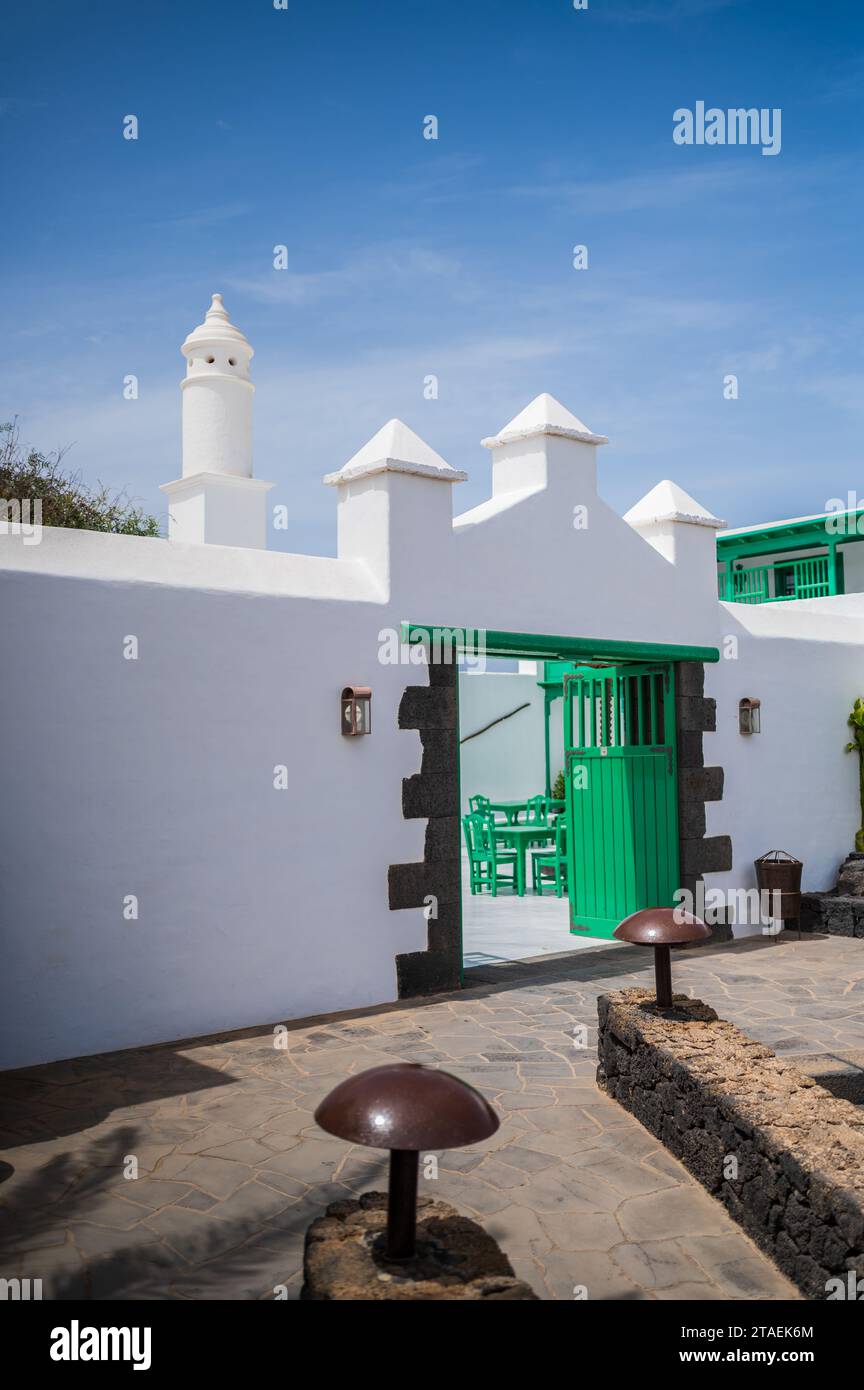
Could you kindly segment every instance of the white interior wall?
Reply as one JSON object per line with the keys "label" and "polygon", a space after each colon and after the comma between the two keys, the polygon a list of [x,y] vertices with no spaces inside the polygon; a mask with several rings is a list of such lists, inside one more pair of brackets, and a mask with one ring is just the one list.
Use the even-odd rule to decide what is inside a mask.
{"label": "white interior wall", "polygon": [[[529,707],[460,746],[461,793],[463,814],[469,810],[469,797],[479,793],[496,800],[520,799],[545,792],[544,697],[536,675],[488,672],[460,674],[460,734],[463,738],[527,701]],[[551,780],[563,766],[563,739],[561,705],[559,700],[552,707],[550,723]]]}
{"label": "white interior wall", "polygon": [[864,540],[860,540],[838,547],[843,556],[844,570],[844,587],[846,593],[859,592],[864,592]]}

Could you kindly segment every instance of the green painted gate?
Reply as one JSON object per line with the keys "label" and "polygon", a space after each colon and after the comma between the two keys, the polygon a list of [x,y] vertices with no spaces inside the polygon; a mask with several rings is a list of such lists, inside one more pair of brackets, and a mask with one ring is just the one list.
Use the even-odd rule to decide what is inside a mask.
{"label": "green painted gate", "polygon": [[645,663],[602,668],[576,667],[564,681],[564,728],[568,882],[572,931],[609,938],[623,917],[645,906],[672,906],[679,879],[674,667],[670,664]]}

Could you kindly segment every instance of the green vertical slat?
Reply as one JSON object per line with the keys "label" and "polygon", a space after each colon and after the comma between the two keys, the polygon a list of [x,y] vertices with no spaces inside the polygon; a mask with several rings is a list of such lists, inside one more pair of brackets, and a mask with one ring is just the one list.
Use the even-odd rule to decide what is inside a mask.
{"label": "green vertical slat", "polygon": [[608,837],[609,830],[608,819],[608,776],[606,763],[598,761],[596,765],[597,773],[597,792],[598,814],[594,830],[594,841],[596,872],[596,893],[597,915],[606,916],[606,905],[608,897],[608,856],[609,852]]}
{"label": "green vertical slat", "polygon": [[579,812],[579,841],[581,841],[581,864],[578,871],[581,875],[581,890],[579,890],[579,905],[583,916],[588,916],[592,894],[593,855],[592,850],[592,817],[590,817],[590,786],[593,774],[588,759],[583,759],[583,766],[588,767],[588,786],[573,794],[578,798]]}
{"label": "green vertical slat", "polygon": [[579,857],[575,871],[579,875],[577,889],[577,903],[583,915],[588,915],[591,896],[590,877],[590,852],[591,821],[590,808],[591,786],[593,775],[590,762],[585,758],[582,763],[588,770],[588,783],[586,788],[580,791],[574,791],[574,800],[578,806],[579,840]]}
{"label": "green vertical slat", "polygon": [[586,757],[582,760],[582,764],[587,770],[587,787],[573,795],[578,798],[581,832],[581,864],[582,888],[580,904],[583,915],[590,915],[592,909],[593,893],[593,833],[594,819],[592,808],[594,770],[592,760]]}
{"label": "green vertical slat", "polygon": [[623,818],[621,812],[621,776],[622,764],[620,759],[610,759],[611,767],[608,774],[610,819],[612,824],[613,842],[609,854],[609,873],[610,891],[608,915],[613,916],[624,915],[621,911],[621,866],[626,857],[626,852],[622,853],[621,838],[623,826]]}
{"label": "green vertical slat", "polygon": [[607,915],[611,917],[618,917],[619,895],[619,867],[623,856],[620,849],[622,827],[619,815],[620,789],[620,767],[618,759],[612,759],[607,781],[609,790],[608,805],[608,815],[611,837],[607,847],[608,868],[607,873],[608,888]]}
{"label": "green vertical slat", "polygon": [[[632,837],[634,824],[631,801],[632,793],[632,761],[629,757],[618,759],[620,794],[620,815],[625,839]],[[636,857],[630,852],[619,857],[619,911],[621,917],[628,915],[634,909],[630,906],[634,899],[634,884],[633,880]]]}
{"label": "green vertical slat", "polygon": [[651,744],[660,744],[661,739],[657,737],[657,676],[649,676],[649,688],[651,703],[651,726],[650,737],[646,740]]}
{"label": "green vertical slat", "polygon": [[644,763],[647,787],[645,827],[645,861],[648,866],[651,901],[649,905],[653,906],[658,905],[659,875],[657,832],[658,793],[656,773],[658,758],[657,754],[650,754],[645,757]]}
{"label": "green vertical slat", "polygon": [[644,726],[643,722],[644,718],[644,710],[642,680],[642,676],[637,674],[633,678],[636,687],[637,705],[637,742],[641,745],[644,741]]}
{"label": "green vertical slat", "polygon": [[570,898],[572,920],[577,921],[585,889],[584,862],[584,835],[581,810],[576,801],[577,794],[573,785],[574,767],[571,761],[570,774],[570,784],[571,806],[568,821],[568,894]]}
{"label": "green vertical slat", "polygon": [[620,839],[615,833],[618,829],[615,823],[614,786],[615,775],[614,764],[604,759],[603,774],[604,806],[603,824],[608,827],[608,834],[604,836],[603,855],[606,872],[604,879],[606,886],[606,908],[603,917],[615,917],[615,862],[620,854]]}
{"label": "green vertical slat", "polygon": [[669,866],[669,894],[667,905],[673,905],[673,895],[680,885],[679,842],[677,773],[677,733],[675,713],[676,667],[669,666],[669,687],[666,705],[666,726],[664,732],[664,740],[671,750],[671,756],[668,761],[666,778],[667,800],[667,850]]}
{"label": "green vertical slat", "polygon": [[597,880],[597,908],[599,916],[606,916],[609,891],[609,845],[608,836],[610,832],[609,796],[610,790],[609,784],[608,767],[605,759],[597,761],[599,816],[594,832],[598,871]]}
{"label": "green vertical slat", "polygon": [[629,746],[632,741],[633,707],[633,684],[632,677],[626,675],[623,682],[624,688],[623,710],[624,726],[623,742],[625,746]]}
{"label": "green vertical slat", "polygon": [[[636,857],[634,868],[634,876],[636,884],[636,902],[634,910],[646,906],[648,901],[647,866],[643,858]],[[634,762],[634,823],[645,820],[645,779],[641,772]]]}

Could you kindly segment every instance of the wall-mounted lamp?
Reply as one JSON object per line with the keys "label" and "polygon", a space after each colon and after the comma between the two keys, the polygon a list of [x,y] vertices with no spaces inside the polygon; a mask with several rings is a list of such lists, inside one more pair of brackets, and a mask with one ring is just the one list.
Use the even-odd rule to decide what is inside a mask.
{"label": "wall-mounted lamp", "polygon": [[371,688],[362,686],[348,686],[343,689],[341,697],[341,731],[344,736],[355,736],[371,733]]}
{"label": "wall-mounted lamp", "polygon": [[743,735],[749,735],[761,732],[761,701],[757,698],[744,697],[739,702],[739,732]]}

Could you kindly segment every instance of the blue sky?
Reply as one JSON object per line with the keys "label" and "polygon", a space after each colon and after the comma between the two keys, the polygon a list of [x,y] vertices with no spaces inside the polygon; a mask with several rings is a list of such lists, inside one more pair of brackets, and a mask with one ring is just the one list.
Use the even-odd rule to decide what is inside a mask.
{"label": "blue sky", "polygon": [[[44,449],[73,445],[68,458],[87,480],[124,488],[162,516],[159,483],[179,476],[180,345],[217,290],[255,348],[256,475],[276,481],[273,501],[287,503],[291,524],[275,545],[315,553],[335,552],[335,497],[319,480],[347,460],[386,419],[398,414],[471,480],[454,493],[460,511],[489,493],[489,455],[478,443],[546,389],[612,442],[601,453],[601,492],[623,511],[662,477],[671,477],[732,525],[816,511],[861,480],[864,309],[861,296],[863,17],[851,0],[589,0],[588,11],[573,11],[572,0],[291,0],[282,12],[268,0],[70,5],[52,0],[7,11],[0,97],[0,156],[4,170],[1,416],[19,415],[23,437]],[[702,100],[709,106],[782,108],[782,152],[769,158],[756,147],[674,145],[672,112]],[[289,270],[272,269],[273,245],[289,246]],[[121,398],[126,373],[140,377],[139,400]],[[572,269],[571,248],[588,245],[589,269]],[[122,139],[122,118],[139,116],[139,140]],[[739,376],[739,400],[723,400],[725,374]],[[423,140],[423,116],[438,116],[439,140]],[[439,399],[423,399],[426,375],[439,376]]]}

